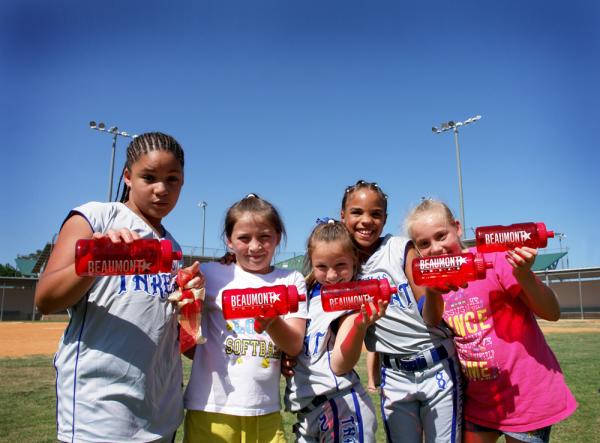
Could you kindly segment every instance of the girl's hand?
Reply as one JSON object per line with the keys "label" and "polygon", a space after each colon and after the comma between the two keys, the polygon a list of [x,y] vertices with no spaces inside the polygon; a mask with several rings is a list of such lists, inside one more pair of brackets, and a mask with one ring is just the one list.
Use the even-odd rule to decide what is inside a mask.
{"label": "girl's hand", "polygon": [[187,282],[183,283],[183,289],[200,289],[204,288],[205,284],[205,279],[204,275],[200,270],[200,263],[197,261],[190,266],[180,270],[181,273],[185,273],[187,277]]}
{"label": "girl's hand", "polygon": [[188,303],[192,303],[197,300],[204,300],[205,296],[204,285],[205,287],[205,277],[200,271],[200,264],[196,261],[190,266],[179,270],[176,277],[176,281],[178,288],[169,296],[168,300],[179,309]]}
{"label": "girl's hand", "polygon": [[129,243],[133,242],[135,240],[140,239],[140,235],[137,232],[124,228],[117,230],[110,230],[104,233],[98,232],[93,233],[92,238],[97,239],[107,237],[114,243],[118,243],[122,242]]}
{"label": "girl's hand", "polygon": [[281,374],[287,377],[291,377],[295,375],[294,367],[296,366],[297,362],[296,358],[291,357],[284,353],[282,353],[281,360]]}
{"label": "girl's hand", "polygon": [[528,274],[531,270],[532,266],[535,261],[537,254],[537,249],[532,248],[528,247],[518,247],[513,250],[507,251],[506,258],[507,262],[515,269],[513,271],[517,277],[520,275]]}
{"label": "girl's hand", "polygon": [[261,316],[263,315],[256,317],[254,320],[254,329],[256,333],[260,334],[266,331],[271,325],[278,317],[276,316]]}
{"label": "girl's hand", "polygon": [[379,299],[376,305],[372,302],[366,303],[361,306],[360,313],[356,318],[354,322],[356,326],[365,328],[373,324],[378,320],[384,316],[388,306],[389,302],[380,300]]}
{"label": "girl's hand", "polygon": [[467,288],[469,283],[464,283],[463,285],[457,286],[453,284],[446,284],[434,286],[430,286],[426,287],[425,291],[426,295],[440,295],[445,294],[449,292],[453,292],[457,291],[461,288]]}

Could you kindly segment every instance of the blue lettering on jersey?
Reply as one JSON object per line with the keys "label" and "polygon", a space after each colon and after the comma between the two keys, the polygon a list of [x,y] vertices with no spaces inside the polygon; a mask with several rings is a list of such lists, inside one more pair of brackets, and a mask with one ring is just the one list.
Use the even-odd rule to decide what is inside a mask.
{"label": "blue lettering on jersey", "polygon": [[[312,354],[313,356],[318,354],[320,344],[322,344],[321,339],[326,336],[326,333],[321,332],[317,332],[313,335],[309,334],[304,337],[304,355],[308,357]],[[314,344],[312,353],[310,352],[311,346],[311,341],[314,340]]]}
{"label": "blue lettering on jersey", "polygon": [[166,274],[146,275],[120,276],[119,295],[126,293],[127,291],[136,292],[142,292],[150,296],[154,296],[159,295],[160,299],[165,301],[174,289],[174,285],[172,282],[170,274]]}
{"label": "blue lettering on jersey", "polygon": [[[139,291],[143,290],[145,292],[149,294],[148,287],[148,282],[147,275],[135,275],[134,277],[133,275],[133,280],[135,283],[135,291]],[[143,284],[144,288],[142,289],[140,288],[140,284]]]}
{"label": "blue lettering on jersey", "polygon": [[[402,283],[397,285],[397,292],[391,295],[390,302],[390,306],[393,306],[402,310],[412,308],[413,304],[408,283]],[[377,279],[381,279],[385,278],[389,280],[391,285],[395,284],[393,280],[387,273],[383,272],[378,272],[378,273],[367,275],[369,276],[362,276],[361,280]]]}
{"label": "blue lettering on jersey", "polygon": [[412,307],[413,303],[409,291],[409,287],[408,283],[404,283],[397,286],[397,293],[391,295],[390,305],[399,307],[402,310]]}

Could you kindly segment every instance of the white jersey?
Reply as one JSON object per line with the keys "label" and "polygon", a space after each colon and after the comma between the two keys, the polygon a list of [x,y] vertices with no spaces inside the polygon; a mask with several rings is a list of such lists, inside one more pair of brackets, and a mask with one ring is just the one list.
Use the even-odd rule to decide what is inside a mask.
{"label": "white jersey", "polygon": [[[162,273],[154,275],[142,275],[98,277],[88,292],[69,310],[70,320],[55,357],[57,400],[57,417],[58,441],[105,442],[123,441],[140,442],[170,440],[183,419],[182,382],[182,369],[178,346],[178,334],[176,313],[167,299],[173,288],[170,273]],[[111,229],[127,228],[138,233],[143,238],[159,238],[149,225],[122,203],[102,203],[92,202],[74,209],[69,215],[80,214],[86,219],[94,232],[105,232]],[[168,232],[163,238],[173,241],[175,251],[181,249]]]}
{"label": "white jersey", "polygon": [[348,314],[348,312],[327,312],[323,310],[320,295],[320,285],[316,285],[311,292],[309,302],[309,319],[305,336],[303,351],[296,358],[297,363],[294,368],[295,376],[287,378],[287,385],[284,400],[285,406],[288,411],[297,412],[309,405],[316,396],[323,395],[329,397],[361,383],[359,377],[353,370],[341,376],[336,376],[330,367],[330,360],[336,338],[337,324],[338,319]]}
{"label": "white jersey", "polygon": [[380,246],[362,266],[360,272],[360,279],[388,278],[391,286],[397,287],[397,293],[393,294],[385,315],[367,330],[365,342],[369,351],[373,351],[404,356],[411,355],[447,342],[447,346],[452,347],[451,331],[445,326],[428,327],[424,322],[404,271],[406,253],[409,240],[403,237],[388,235],[383,238]]}
{"label": "white jersey", "polygon": [[[256,274],[247,272],[237,265],[224,265],[217,263],[207,263],[202,265],[202,271],[206,278],[206,291],[202,320],[202,331],[207,339],[206,343],[196,347],[192,371],[185,395],[185,408],[191,410],[197,410],[242,416],[258,416],[280,411],[279,388],[281,361],[281,353],[266,332],[258,334],[254,331],[254,319],[224,320],[221,305],[222,291],[228,289],[256,288],[264,286],[283,285],[296,285],[299,294],[306,294],[305,280],[299,272],[280,269],[275,269],[267,274]],[[299,303],[298,312],[289,314],[282,318],[307,318],[306,300]]]}

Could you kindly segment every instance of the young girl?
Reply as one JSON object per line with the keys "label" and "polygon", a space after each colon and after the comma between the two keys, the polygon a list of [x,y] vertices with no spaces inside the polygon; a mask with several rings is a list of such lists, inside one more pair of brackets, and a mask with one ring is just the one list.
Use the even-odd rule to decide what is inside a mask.
{"label": "young girl", "polygon": [[[54,361],[56,372],[58,441],[171,441],[183,417],[182,371],[178,348],[176,313],[167,299],[173,288],[170,273],[105,277],[78,277],[74,265],[75,242],[79,239],[108,237],[114,242],[130,242],[138,238],[170,239],[178,251],[180,247],[161,223],[177,202],[183,182],[184,152],[175,139],[162,133],[145,133],[134,139],[128,147],[123,177],[126,185],[121,202],[107,203],[91,202],[73,209],[64,222],[45,271],[41,277],[36,290],[35,303],[43,314],[69,309],[70,322],[62,338]],[[198,273],[197,263],[189,271]]]}
{"label": "young girl", "polygon": [[[530,269],[537,254],[537,249],[522,247],[503,253],[484,254],[484,260],[493,262],[493,268],[487,270],[485,279],[470,282],[466,288],[428,288],[423,314],[429,324],[437,324],[441,318],[456,332],[455,341],[464,375],[468,380],[465,403],[465,442],[495,442],[504,433],[508,442],[548,442],[551,425],[569,416],[576,408],[576,403],[564,381],[558,362],[547,344],[534,316],[553,321],[558,320],[560,313],[558,302],[554,292],[539,280]],[[460,240],[462,227],[445,204],[437,201],[425,200],[407,216],[406,229],[422,256],[429,256],[467,252]]]}
{"label": "young girl", "polygon": [[304,351],[296,358],[295,375],[287,379],[285,400],[286,409],[297,414],[298,422],[293,428],[299,442],[374,442],[377,425],[374,407],[368,395],[362,387],[359,376],[352,370],[360,356],[367,327],[384,314],[387,304],[381,301],[375,306],[363,306],[360,312],[324,312],[320,298],[320,285],[351,281],[355,276],[359,267],[358,251],[350,234],[341,222],[330,220],[316,226],[307,240],[307,268],[311,269],[307,282],[309,298],[309,320],[304,339]]}
{"label": "young girl", "polygon": [[365,342],[368,350],[377,352],[381,360],[381,407],[388,442],[421,442],[423,433],[427,442],[461,442],[461,380],[450,330],[445,327],[428,327],[423,321],[419,308],[422,304],[421,294],[413,287],[410,264],[416,255],[413,245],[408,239],[389,235],[380,238],[387,216],[387,197],[377,185],[360,180],[354,185],[347,188],[342,199],[341,218],[358,245],[362,256],[360,279],[385,278],[398,288],[398,293],[393,295],[385,315],[368,329]]}
{"label": "young girl", "polygon": [[[304,279],[299,272],[276,269],[271,264],[276,249],[285,233],[283,223],[276,209],[268,202],[253,194],[249,195],[229,208],[225,218],[224,234],[227,246],[235,255],[235,264],[208,263],[202,266],[207,281],[202,328],[207,339],[206,343],[196,348],[191,376],[185,395],[186,418],[184,441],[189,442],[199,441],[240,442],[285,442],[280,411],[279,390],[281,351],[294,356],[301,352],[307,315],[306,302],[300,302],[298,312],[281,317],[226,321],[223,317],[221,306],[222,291],[226,289],[270,286],[275,285],[296,285],[299,294],[306,294]],[[264,331],[256,334],[255,326]]]}

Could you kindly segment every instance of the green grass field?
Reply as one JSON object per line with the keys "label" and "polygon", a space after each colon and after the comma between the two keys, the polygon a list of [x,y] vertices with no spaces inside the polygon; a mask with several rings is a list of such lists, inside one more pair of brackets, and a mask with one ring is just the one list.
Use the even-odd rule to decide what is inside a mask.
{"label": "green grass field", "polygon": [[[55,442],[55,402],[54,371],[51,357],[45,356],[0,360],[0,379],[4,385],[0,393],[0,442]],[[567,381],[579,404],[578,410],[569,418],[553,427],[552,442],[600,442],[600,342],[598,333],[550,333],[546,334],[547,339],[559,360]],[[284,413],[284,422],[286,431],[290,430],[295,418],[290,414]],[[364,360],[356,368],[364,380]],[[377,441],[385,441],[380,422],[380,428]],[[177,442],[182,440],[182,432],[178,431]],[[186,374],[189,374],[190,364],[185,363]],[[374,396],[373,401],[378,405],[378,401]],[[291,432],[288,440],[293,441]]]}

